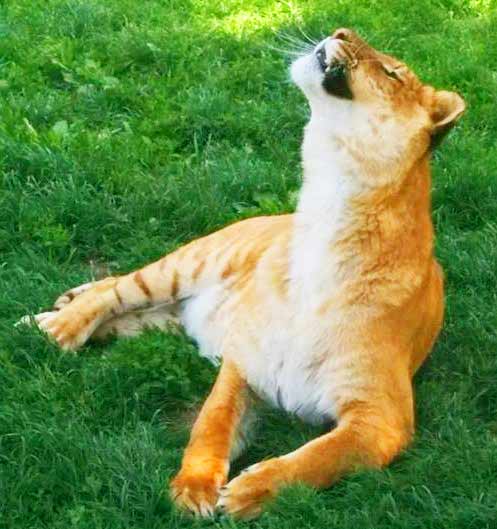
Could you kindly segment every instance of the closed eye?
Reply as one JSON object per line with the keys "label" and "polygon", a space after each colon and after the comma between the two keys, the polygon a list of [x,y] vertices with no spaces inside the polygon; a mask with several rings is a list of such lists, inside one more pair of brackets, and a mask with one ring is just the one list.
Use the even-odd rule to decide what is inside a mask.
{"label": "closed eye", "polygon": [[391,69],[383,65],[382,64],[382,68],[385,73],[390,79],[395,80],[401,82],[403,82],[402,79],[397,72],[396,69]]}

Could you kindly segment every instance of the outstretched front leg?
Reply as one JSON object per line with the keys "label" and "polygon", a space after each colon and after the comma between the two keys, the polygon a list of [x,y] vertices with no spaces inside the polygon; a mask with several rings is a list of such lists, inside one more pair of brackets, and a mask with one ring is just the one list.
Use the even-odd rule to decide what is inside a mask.
{"label": "outstretched front leg", "polygon": [[230,360],[224,360],[218,378],[196,421],[192,431],[189,443],[185,451],[180,472],[171,482],[171,498],[181,508],[187,509],[197,515],[206,516],[212,515],[217,501],[220,489],[227,481],[230,457],[234,447],[239,426],[247,408],[247,391],[246,384],[235,365]]}
{"label": "outstretched front leg", "polygon": [[346,473],[360,467],[380,467],[389,463],[408,442],[412,434],[412,409],[402,409],[395,403],[353,401],[343,405],[340,415],[338,425],[334,430],[306,444],[292,453],[253,465],[232,480],[222,490],[217,508],[236,517],[250,519],[259,515],[265,502],[273,497],[281,487],[295,483],[303,483],[320,488],[329,486]]}

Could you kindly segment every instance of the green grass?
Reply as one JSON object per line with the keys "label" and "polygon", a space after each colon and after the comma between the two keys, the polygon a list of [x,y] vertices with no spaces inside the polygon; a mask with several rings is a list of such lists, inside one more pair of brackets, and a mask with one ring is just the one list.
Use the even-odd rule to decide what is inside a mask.
{"label": "green grass", "polygon": [[[286,59],[273,48],[287,46],[281,35],[322,37],[337,26],[352,26],[379,47],[407,61],[427,83],[461,92],[468,102],[467,115],[434,156],[434,217],[438,234],[437,253],[447,273],[447,311],[445,329],[428,363],[416,378],[418,431],[413,446],[386,471],[360,473],[321,493],[298,486],[285,492],[253,527],[287,529],[312,527],[485,529],[497,527],[497,41],[497,3],[493,0],[290,1],[260,0],[48,0],[13,0],[0,3],[0,528],[131,528],[242,527],[231,520],[197,521],[177,514],[161,490],[178,467],[193,415],[213,382],[216,370],[198,356],[188,338],[152,332],[137,338],[84,349],[78,356],[63,354],[33,330],[12,328],[19,316],[46,308],[63,289],[111,272],[124,272],[154,259],[180,244],[244,216],[292,210],[299,181],[299,146],[307,111],[302,95],[288,83]],[[319,432],[295,420],[266,409],[259,437],[237,467],[290,450]]]}

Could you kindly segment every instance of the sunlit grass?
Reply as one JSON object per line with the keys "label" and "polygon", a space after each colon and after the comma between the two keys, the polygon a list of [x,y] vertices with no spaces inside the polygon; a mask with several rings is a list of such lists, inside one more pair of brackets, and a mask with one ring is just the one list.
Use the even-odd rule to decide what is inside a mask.
{"label": "sunlit grass", "polygon": [[496,5],[495,0],[470,0],[467,2],[471,10],[476,14],[490,14],[496,9]]}
{"label": "sunlit grass", "polygon": [[[240,38],[249,37],[259,31],[270,31],[275,32],[281,27],[290,24],[303,23],[302,10],[302,6],[296,2],[286,2],[274,1],[272,2],[241,2],[238,9],[234,6],[230,6],[229,12],[220,17],[218,12],[209,18],[213,30],[222,31]],[[207,14],[212,7],[207,5],[206,10]]]}

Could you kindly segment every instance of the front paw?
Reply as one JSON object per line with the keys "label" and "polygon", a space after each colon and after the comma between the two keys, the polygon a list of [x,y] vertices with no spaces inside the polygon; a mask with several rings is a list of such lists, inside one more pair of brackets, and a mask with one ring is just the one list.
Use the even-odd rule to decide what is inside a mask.
{"label": "front paw", "polygon": [[183,470],[170,482],[170,496],[176,506],[183,510],[187,510],[197,516],[208,517],[213,515],[219,495],[219,491],[226,481],[227,471],[207,471],[203,470],[201,473],[190,470]]}
{"label": "front paw", "polygon": [[221,511],[231,515],[237,518],[247,519],[251,519],[259,516],[263,508],[264,504],[275,496],[280,486],[284,484],[283,465],[278,458],[269,460],[253,465],[245,470],[237,477],[231,480],[226,486],[222,488],[216,508]]}

